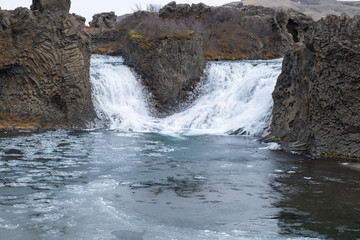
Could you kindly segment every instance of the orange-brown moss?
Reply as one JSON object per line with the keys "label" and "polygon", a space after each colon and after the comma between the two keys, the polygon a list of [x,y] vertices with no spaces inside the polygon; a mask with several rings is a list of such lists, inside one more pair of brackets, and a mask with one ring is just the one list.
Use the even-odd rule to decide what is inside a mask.
{"label": "orange-brown moss", "polygon": [[41,125],[40,119],[36,118],[30,118],[22,117],[15,113],[0,113],[0,130],[33,130],[38,129],[42,126]]}
{"label": "orange-brown moss", "polygon": [[85,32],[89,34],[95,31],[95,28],[91,27],[89,27],[85,26],[84,29]]}

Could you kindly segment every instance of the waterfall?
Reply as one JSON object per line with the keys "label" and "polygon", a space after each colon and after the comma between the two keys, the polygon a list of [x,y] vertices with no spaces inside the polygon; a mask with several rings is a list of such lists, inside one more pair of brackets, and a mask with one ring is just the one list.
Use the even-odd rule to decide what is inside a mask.
{"label": "waterfall", "polygon": [[108,128],[126,131],[130,130],[137,131],[161,132],[168,134],[172,133],[189,134],[243,134],[255,136],[263,135],[268,129],[271,116],[271,111],[273,103],[271,95],[281,70],[282,59],[266,61],[262,60],[256,61],[209,62],[198,90],[198,98],[183,111],[164,118],[156,118],[151,116],[147,102],[147,93],[132,70],[124,65],[122,57],[99,56],[93,55],[91,66],[91,80],[93,88],[93,96],[95,108],[102,123]]}
{"label": "waterfall", "polygon": [[120,57],[116,57],[93,55],[91,59],[91,64],[90,73],[93,92],[92,92],[95,109],[101,121],[107,128],[111,129],[142,131],[151,130],[152,127],[149,127],[153,121],[149,114],[143,87],[138,81],[136,76],[132,70],[123,64],[123,59]]}

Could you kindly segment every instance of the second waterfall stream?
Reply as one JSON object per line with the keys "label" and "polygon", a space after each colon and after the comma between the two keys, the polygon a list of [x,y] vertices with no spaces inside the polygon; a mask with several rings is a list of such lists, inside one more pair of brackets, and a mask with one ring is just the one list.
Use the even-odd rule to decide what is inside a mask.
{"label": "second waterfall stream", "polygon": [[98,125],[114,130],[145,132],[159,132],[167,134],[224,134],[239,133],[254,136],[262,136],[268,131],[273,103],[271,95],[281,70],[282,59],[266,61],[232,61],[208,62],[203,78],[199,84],[197,99],[182,111],[165,118],[158,118],[151,116],[147,89],[139,81],[134,72],[128,67],[124,65],[122,57],[116,57],[93,55],[91,67],[91,80],[93,88],[93,96],[95,108],[100,119]]}

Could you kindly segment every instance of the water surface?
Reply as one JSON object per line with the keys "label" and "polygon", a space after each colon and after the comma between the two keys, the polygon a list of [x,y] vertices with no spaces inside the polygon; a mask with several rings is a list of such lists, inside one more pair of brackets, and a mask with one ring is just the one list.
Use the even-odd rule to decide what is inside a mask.
{"label": "water surface", "polygon": [[0,239],[177,239],[300,239],[307,238],[358,239],[360,224],[359,220],[360,206],[358,199],[360,187],[359,173],[345,167],[337,161],[314,160],[279,151],[268,150],[274,146],[261,143],[252,137],[204,135],[176,137],[154,133],[137,133],[112,131],[72,132],[59,131],[39,134],[30,134],[1,138],[0,149]]}

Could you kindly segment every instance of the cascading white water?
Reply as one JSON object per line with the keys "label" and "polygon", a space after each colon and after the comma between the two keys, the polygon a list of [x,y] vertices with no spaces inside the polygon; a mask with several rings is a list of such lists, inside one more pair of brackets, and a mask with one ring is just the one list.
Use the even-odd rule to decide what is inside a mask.
{"label": "cascading white water", "polygon": [[91,61],[91,67],[90,72],[93,91],[93,98],[96,111],[98,116],[103,124],[110,129],[115,129],[141,131],[149,129],[148,127],[153,121],[148,112],[148,111],[142,85],[138,82],[136,77],[132,70],[123,64],[123,59],[120,57],[114,57],[93,55]]}
{"label": "cascading white water", "polygon": [[268,126],[271,115],[272,104],[272,99],[271,94],[273,90],[278,76],[281,70],[281,60],[275,60],[273,61],[254,61],[232,62],[210,62],[207,68],[205,83],[200,90],[200,96],[191,107],[184,111],[173,115],[163,120],[163,125],[162,129],[165,131],[189,131],[199,133],[205,133],[220,134],[237,132],[250,135],[261,135]]}
{"label": "cascading white water", "polygon": [[91,75],[94,103],[98,114],[107,127],[112,129],[142,131],[156,131],[166,133],[199,134],[214,134],[239,133],[256,136],[264,134],[269,125],[271,115],[272,103],[271,94],[274,88],[277,78],[281,71],[281,59],[266,61],[209,62],[199,90],[199,96],[188,108],[181,112],[172,115],[166,118],[157,118],[151,117],[147,108],[146,99],[142,85],[137,81],[133,72],[127,67],[123,65],[122,57],[95,56],[92,57]]}

